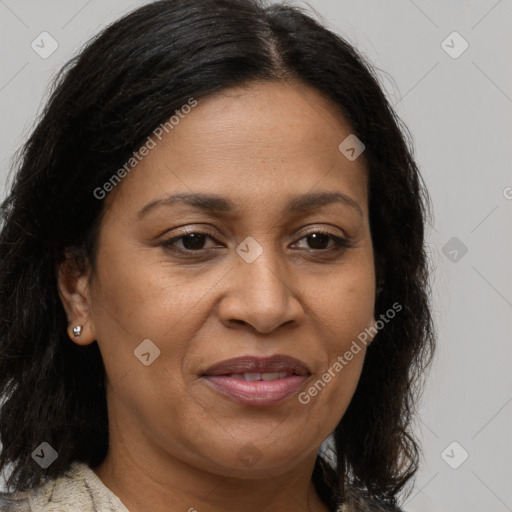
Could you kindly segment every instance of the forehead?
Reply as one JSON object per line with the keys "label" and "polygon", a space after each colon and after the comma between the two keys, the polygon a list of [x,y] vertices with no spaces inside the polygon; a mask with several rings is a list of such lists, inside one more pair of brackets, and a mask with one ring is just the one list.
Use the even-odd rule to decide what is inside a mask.
{"label": "forehead", "polygon": [[339,152],[338,147],[341,141],[352,132],[351,127],[336,104],[326,98],[318,91],[304,84],[276,81],[252,83],[241,87],[227,89],[198,100],[198,104],[170,133],[165,135],[161,145],[172,145],[176,156],[185,151],[190,159],[197,148],[197,157],[202,159],[206,151],[219,157],[237,155],[240,161],[247,159],[260,161],[268,159],[278,162],[286,158],[295,160],[309,153],[317,160],[321,158],[328,160]]}
{"label": "forehead", "polygon": [[355,198],[366,198],[366,184],[367,172],[364,154],[354,161],[347,160],[337,146],[353,132],[338,106],[315,90],[301,83],[260,82],[225,90],[197,100],[197,105],[174,119],[179,121],[158,139],[153,135],[155,145],[110,195],[109,201],[119,194],[121,203],[128,203],[135,208],[167,194],[197,192],[242,198],[253,207],[271,197],[278,202],[278,198],[322,189],[337,190]]}

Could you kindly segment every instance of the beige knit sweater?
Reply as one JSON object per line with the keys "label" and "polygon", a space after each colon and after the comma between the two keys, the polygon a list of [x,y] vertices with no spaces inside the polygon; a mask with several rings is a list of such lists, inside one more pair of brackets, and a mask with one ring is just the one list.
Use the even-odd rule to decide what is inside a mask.
{"label": "beige knit sweater", "polygon": [[74,462],[66,474],[27,491],[9,494],[0,492],[0,512],[129,512],[117,496],[112,493],[86,464],[81,462]]}
{"label": "beige knit sweater", "polygon": [[[81,462],[74,462],[66,474],[27,491],[15,493],[0,493],[0,512],[129,512],[120,499],[107,488],[89,466]],[[338,512],[401,512],[397,509],[387,508],[382,505],[368,502],[350,490],[347,494],[347,504],[344,508],[340,508]]]}

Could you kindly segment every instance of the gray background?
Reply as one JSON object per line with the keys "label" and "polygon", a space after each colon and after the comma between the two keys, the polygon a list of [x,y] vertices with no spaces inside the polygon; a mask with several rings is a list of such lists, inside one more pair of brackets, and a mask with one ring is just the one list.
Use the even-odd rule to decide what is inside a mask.
{"label": "gray background", "polygon": [[[408,512],[512,512],[511,428],[512,424],[511,330],[512,324],[512,242],[511,231],[512,207],[511,137],[512,129],[512,0],[447,1],[435,0],[313,0],[309,2],[330,27],[351,41],[380,71],[381,80],[395,108],[412,132],[418,162],[433,199],[435,219],[427,237],[434,267],[434,312],[439,334],[439,349],[428,382],[417,427],[424,446],[424,458],[414,489],[404,507]],[[52,75],[99,29],[144,2],[113,0],[48,1],[0,0],[0,176],[2,196],[11,158],[26,137],[47,96],[47,86]],[[44,60],[30,46],[43,30],[49,32],[60,47]],[[470,46],[459,56],[464,42],[451,34],[456,30]]]}

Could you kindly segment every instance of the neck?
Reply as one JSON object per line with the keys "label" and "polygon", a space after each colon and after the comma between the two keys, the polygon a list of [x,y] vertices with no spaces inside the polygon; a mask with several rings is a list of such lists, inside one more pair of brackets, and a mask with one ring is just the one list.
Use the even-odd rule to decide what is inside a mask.
{"label": "neck", "polygon": [[293,512],[297,511],[328,512],[328,508],[321,500],[317,494],[311,479],[316,454],[312,454],[297,467],[287,471],[265,471],[252,478],[247,477],[241,478],[235,469],[226,475],[211,473],[167,457],[158,461],[145,459],[135,460],[130,450],[117,451],[112,445],[103,463],[94,469],[95,473],[110,490],[119,497],[130,512],[145,512],[149,510],[156,512],[185,511],[190,512],[262,512]]}

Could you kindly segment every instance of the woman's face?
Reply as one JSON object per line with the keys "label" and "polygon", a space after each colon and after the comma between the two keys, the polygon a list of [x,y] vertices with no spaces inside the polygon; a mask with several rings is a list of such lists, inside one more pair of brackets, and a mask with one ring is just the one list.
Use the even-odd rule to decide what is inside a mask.
{"label": "woman's face", "polygon": [[[89,283],[83,275],[81,291],[86,308],[67,303],[70,321],[84,325],[83,335],[74,341],[83,344],[97,340],[106,368],[111,441],[128,448],[142,466],[176,460],[200,469],[226,475],[235,470],[244,478],[256,477],[262,471],[284,472],[311,458],[342,417],[354,393],[363,364],[365,347],[361,344],[349,362],[345,356],[361,332],[372,324],[375,287],[374,264],[367,203],[367,173],[364,154],[352,161],[337,148],[352,130],[332,104],[307,86],[274,82],[227,90],[203,99],[160,140],[134,169],[107,196],[108,209],[101,226],[95,271]],[[189,199],[171,199],[179,193]]]}

